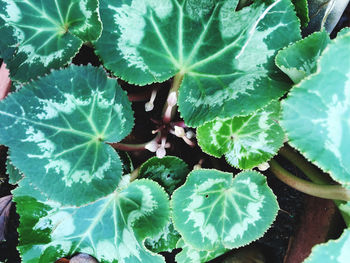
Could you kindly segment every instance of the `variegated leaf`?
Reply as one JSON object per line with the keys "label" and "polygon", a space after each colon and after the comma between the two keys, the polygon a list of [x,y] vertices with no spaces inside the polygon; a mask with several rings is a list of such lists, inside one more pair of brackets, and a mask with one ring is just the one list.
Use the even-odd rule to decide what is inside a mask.
{"label": "variegated leaf", "polygon": [[164,81],[176,75],[183,79],[179,93],[179,109],[186,123],[191,126],[197,126],[218,117],[230,117],[234,115],[247,115],[262,107],[272,100],[281,96],[290,88],[290,83],[279,71],[273,61],[277,50],[300,38],[299,23],[290,0],[264,1],[257,1],[239,11],[234,11],[239,0],[129,0],[117,1],[101,0],[100,13],[104,25],[101,38],[96,43],[97,53],[104,62],[104,65],[118,76],[129,82],[143,85],[148,83]]}
{"label": "variegated leaf", "polygon": [[343,32],[327,46],[319,60],[317,72],[306,78],[293,89],[286,100],[284,100],[282,111],[283,115],[281,123],[285,129],[291,145],[298,149],[301,152],[312,162],[331,175],[332,178],[350,188],[350,123],[349,119],[350,113],[350,54],[349,50],[350,42],[350,29]]}
{"label": "variegated leaf", "polygon": [[32,183],[46,193],[51,198],[60,202],[78,205],[95,200],[108,192],[113,192],[122,174],[122,165],[118,155],[112,147],[104,142],[118,142],[131,132],[133,125],[133,116],[130,104],[126,95],[114,79],[108,79],[105,72],[102,68],[72,66],[66,69],[52,72],[49,76],[40,79],[25,86],[18,92],[11,94],[4,100],[0,102],[0,142],[10,147],[10,158],[14,165],[19,168]]}
{"label": "variegated leaf", "polygon": [[169,222],[158,235],[152,238],[147,238],[145,241],[145,246],[154,253],[165,252],[165,251],[170,252],[177,247],[176,246],[176,245],[181,236],[174,228],[173,223]]}
{"label": "variegated leaf", "polygon": [[340,238],[336,240],[332,240],[324,244],[318,245],[313,248],[311,253],[309,257],[303,263],[348,263],[350,256],[350,229],[346,229]]}
{"label": "variegated leaf", "polygon": [[221,247],[216,250],[212,251],[206,251],[204,250],[200,251],[195,249],[188,244],[186,243],[181,238],[177,244],[177,248],[182,248],[182,251],[176,255],[176,262],[179,263],[202,263],[207,262],[223,254],[229,250],[222,247]]}
{"label": "variegated leaf", "polygon": [[98,13],[98,0],[52,0],[48,1],[36,0],[0,0],[0,56],[3,57],[9,68],[13,79],[21,81],[28,81],[49,72],[50,68],[58,68],[68,63],[77,52],[83,43],[95,40],[99,37],[102,29]]}
{"label": "variegated leaf", "polygon": [[20,182],[20,187],[14,191],[15,201],[17,205],[17,210],[20,215],[20,223],[19,230],[20,240],[19,249],[23,262],[29,263],[40,262],[53,262],[64,256],[70,256],[78,252],[90,254],[103,263],[130,263],[165,263],[164,258],[147,250],[143,244],[145,238],[157,235],[169,221],[169,201],[166,193],[158,184],[150,180],[143,179],[135,181],[124,188],[118,188],[112,193],[92,203],[79,207],[67,206],[61,203],[50,200],[38,192],[33,190],[26,178]]}
{"label": "variegated leaf", "polygon": [[9,158],[8,158],[6,162],[6,172],[9,177],[9,183],[13,185],[16,185],[24,176],[19,169],[15,167],[12,163]]}
{"label": "variegated leaf", "polygon": [[176,157],[172,156],[166,156],[163,158],[153,157],[146,161],[141,167],[139,173],[139,178],[146,178],[151,179],[157,182],[164,187],[167,192],[171,195],[176,188],[184,182],[187,175],[189,171],[187,164],[182,160]]}
{"label": "variegated leaf", "polygon": [[218,158],[225,154],[227,162],[240,169],[250,169],[257,166],[262,163],[267,161],[277,153],[279,149],[283,144],[284,134],[282,129],[278,123],[279,120],[280,106],[279,102],[273,102],[264,108],[250,115],[243,117],[236,117],[224,119],[217,119],[200,126],[197,130],[197,136],[198,142],[203,151]]}
{"label": "variegated leaf", "polygon": [[294,83],[299,83],[302,79],[315,72],[317,67],[317,61],[323,51],[330,42],[329,34],[325,31],[320,31],[322,32],[317,32],[297,42],[292,44],[284,49],[278,52],[275,61],[277,66],[292,79]]}
{"label": "variegated leaf", "polygon": [[232,174],[222,172],[215,170],[195,170],[190,173],[185,184],[176,190],[172,196],[173,221],[176,228],[182,236],[185,242],[197,250],[209,250],[214,251],[221,247],[228,248],[235,248],[243,246],[261,237],[275,219],[278,209],[278,205],[275,196],[267,185],[265,177],[257,172],[251,171],[241,172],[233,179]]}

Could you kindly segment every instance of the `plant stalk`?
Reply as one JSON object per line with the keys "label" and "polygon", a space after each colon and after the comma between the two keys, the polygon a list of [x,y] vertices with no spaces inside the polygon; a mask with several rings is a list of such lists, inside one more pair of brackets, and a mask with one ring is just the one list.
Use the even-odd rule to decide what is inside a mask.
{"label": "plant stalk", "polygon": [[[182,72],[180,72],[174,76],[173,82],[168,94],[167,100],[164,106],[162,115],[163,117],[163,122],[167,124],[170,123],[174,116],[176,112],[177,105],[178,91],[182,82],[184,75]],[[175,101],[173,101],[173,97],[175,91],[176,96],[175,97]]]}
{"label": "plant stalk", "polygon": [[126,151],[138,151],[145,150],[147,145],[148,145],[151,143],[156,142],[159,140],[160,136],[159,133],[156,137],[149,141],[145,143],[138,144],[120,143],[110,143],[110,144],[114,149]]}
{"label": "plant stalk", "polygon": [[301,192],[314,196],[322,198],[346,201],[350,201],[350,190],[345,188],[340,185],[322,185],[313,183],[302,179],[295,176],[280,166],[275,160],[270,160],[270,169],[276,177],[286,184],[295,189]]}

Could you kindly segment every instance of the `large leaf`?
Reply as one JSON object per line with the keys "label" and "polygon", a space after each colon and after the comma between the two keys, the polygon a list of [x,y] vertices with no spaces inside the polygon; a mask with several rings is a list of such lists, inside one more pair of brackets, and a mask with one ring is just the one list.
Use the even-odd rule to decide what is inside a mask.
{"label": "large leaf", "polygon": [[166,156],[163,158],[153,157],[146,161],[141,167],[139,173],[139,178],[146,178],[151,179],[157,182],[164,187],[167,192],[171,195],[176,188],[184,182],[187,175],[189,171],[187,164],[182,160],[176,157],[172,156]]}
{"label": "large leaf", "polygon": [[273,102],[266,107],[250,115],[243,117],[236,117],[224,119],[217,119],[200,126],[197,130],[197,136],[198,142],[204,152],[217,157],[225,156],[227,161],[232,165],[238,168],[245,169],[250,169],[257,166],[262,163],[267,161],[276,154],[283,143],[284,135],[282,128],[278,125],[280,109],[280,102]]}
{"label": "large leaf", "polygon": [[261,237],[275,219],[278,209],[276,198],[266,183],[266,178],[259,173],[252,171],[241,172],[233,179],[232,174],[222,172],[215,170],[196,170],[191,172],[187,179],[186,183],[175,191],[172,197],[173,220],[175,227],[180,233],[186,243],[198,250],[215,250],[221,247],[230,248],[235,248],[243,246]]}
{"label": "large leaf", "polygon": [[165,252],[165,251],[170,252],[177,247],[176,246],[176,245],[178,241],[181,237],[179,233],[175,230],[172,222],[169,222],[158,235],[152,238],[147,238],[145,241],[145,246],[154,253]]}
{"label": "large leaf", "polygon": [[326,31],[320,31],[322,32],[317,32],[293,44],[278,52],[275,60],[278,67],[292,79],[294,83],[298,83],[304,78],[312,73],[316,71],[317,66],[317,62],[321,54],[326,47],[330,43],[330,39]]}
{"label": "large leaf", "polygon": [[157,235],[169,221],[169,201],[166,193],[157,183],[144,179],[135,181],[122,190],[118,188],[112,193],[94,202],[80,207],[66,206],[61,203],[52,201],[32,189],[26,178],[20,182],[20,188],[15,190],[14,194],[20,219],[19,233],[20,237],[19,249],[23,262],[29,263],[44,262],[52,262],[64,256],[70,256],[77,252],[82,252],[92,255],[102,263],[126,263],[130,262],[155,263],[165,262],[163,258],[145,249],[143,242],[145,238]]}
{"label": "large leaf", "polygon": [[318,245],[313,248],[311,255],[303,262],[308,263],[348,263],[350,256],[350,229],[346,229],[342,235],[338,240],[332,240],[324,244]]}
{"label": "large leaf", "polygon": [[204,250],[200,251],[195,249],[186,243],[181,238],[177,244],[177,248],[182,248],[182,251],[176,255],[176,262],[179,263],[198,263],[207,262],[223,254],[228,251],[228,250],[222,247],[218,248],[217,250],[211,251],[206,251]]}
{"label": "large leaf", "polygon": [[14,165],[19,168],[32,183],[46,193],[53,199],[63,203],[80,204],[95,200],[105,193],[114,191],[122,173],[122,165],[118,155],[110,145],[104,142],[117,142],[121,140],[131,131],[133,124],[133,118],[130,104],[125,93],[118,85],[116,80],[107,78],[105,71],[101,68],[72,66],[64,70],[52,72],[49,76],[42,78],[23,87],[17,92],[10,95],[0,103],[0,142],[10,147],[10,158]]}
{"label": "large leaf", "polygon": [[270,101],[283,95],[290,85],[273,63],[273,59],[277,50],[300,38],[299,31],[299,23],[290,0],[278,0],[269,5],[260,1],[235,12],[238,0],[132,0],[117,1],[101,0],[100,14],[104,27],[101,38],[96,43],[97,52],[104,62],[105,66],[126,81],[142,85],[153,82],[160,82],[168,79],[177,74],[183,79],[179,93],[179,110],[188,125],[197,126],[216,117],[227,117],[235,115],[246,115],[262,107]]}
{"label": "large leaf", "polygon": [[329,172],[333,179],[342,183],[349,187],[350,185],[350,123],[349,119],[350,113],[350,54],[349,50],[350,42],[350,31],[346,31],[328,45],[321,57],[318,65],[318,69],[316,73],[308,77],[294,88],[287,99],[283,102],[283,116],[281,124],[285,129],[291,144],[301,152],[312,162],[313,162],[326,172]]}
{"label": "large leaf", "polygon": [[12,163],[9,158],[6,161],[6,173],[9,177],[9,183],[13,185],[16,185],[24,176],[19,169],[15,167]]}
{"label": "large leaf", "polygon": [[98,13],[98,0],[52,0],[48,1],[36,0],[0,0],[0,54],[4,59],[10,70],[12,78],[22,81],[26,81],[49,72],[50,68],[58,68],[66,64],[78,51],[81,45],[85,42],[96,40],[99,36],[101,32],[101,24]]}
{"label": "large leaf", "polygon": [[298,16],[301,21],[301,26],[303,27],[307,26],[308,22],[310,21],[309,16],[308,8],[308,4],[307,0],[292,0],[292,2],[295,6],[296,12]]}

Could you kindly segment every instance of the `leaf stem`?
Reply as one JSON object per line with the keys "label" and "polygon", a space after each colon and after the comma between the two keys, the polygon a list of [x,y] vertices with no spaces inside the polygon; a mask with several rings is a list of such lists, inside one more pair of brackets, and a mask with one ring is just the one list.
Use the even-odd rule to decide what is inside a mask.
{"label": "leaf stem", "polygon": [[309,179],[315,183],[320,184],[328,184],[332,183],[332,181],[327,174],[320,172],[320,170],[315,167],[310,163],[302,156],[296,152],[293,148],[288,145],[285,145],[285,146],[281,148],[279,152],[281,155],[292,163],[304,173]]}
{"label": "leaf stem", "polygon": [[346,201],[350,201],[350,190],[345,188],[340,185],[322,185],[313,183],[302,179],[295,176],[280,166],[275,160],[270,160],[270,169],[276,177],[286,184],[295,189],[301,192],[314,196],[322,198]]}
{"label": "leaf stem", "polygon": [[140,167],[142,166],[139,166],[139,167],[133,170],[130,175],[130,182],[131,182],[137,179],[139,175]]}
{"label": "leaf stem", "polygon": [[147,149],[146,146],[150,144],[154,143],[158,141],[160,137],[160,134],[156,134],[158,135],[151,140],[147,142],[139,144],[120,143],[110,143],[110,144],[114,149],[126,151],[139,151]]}
{"label": "leaf stem", "polygon": [[180,72],[174,76],[173,82],[168,94],[167,100],[164,106],[162,115],[163,117],[163,122],[166,124],[170,123],[174,116],[176,112],[176,108],[178,95],[178,91],[182,82],[184,75],[182,72]]}

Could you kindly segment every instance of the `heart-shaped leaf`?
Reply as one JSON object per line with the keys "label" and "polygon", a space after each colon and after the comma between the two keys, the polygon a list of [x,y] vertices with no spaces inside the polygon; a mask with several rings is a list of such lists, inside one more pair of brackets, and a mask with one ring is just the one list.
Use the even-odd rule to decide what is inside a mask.
{"label": "heart-shaped leaf", "polygon": [[66,206],[61,203],[49,200],[38,192],[33,191],[26,178],[20,182],[20,187],[14,191],[17,210],[20,215],[20,223],[19,230],[20,240],[19,249],[23,262],[52,262],[64,256],[70,256],[78,252],[90,254],[101,262],[148,263],[165,263],[162,256],[152,253],[144,247],[143,242],[145,238],[157,235],[169,221],[169,201],[166,193],[158,184],[150,180],[143,179],[135,181],[123,189],[117,189],[112,193],[94,202],[80,207]]}
{"label": "heart-shaped leaf", "polygon": [[333,179],[350,187],[350,124],[349,120],[350,112],[350,54],[349,50],[350,42],[350,30],[347,30],[338,36],[324,51],[319,61],[316,73],[311,75],[295,86],[283,104],[282,111],[283,115],[281,123],[285,129],[291,144],[301,152],[310,160],[326,172],[329,172]]}
{"label": "heart-shaped leaf", "polygon": [[144,163],[141,167],[139,173],[139,178],[146,178],[151,179],[157,182],[166,189],[170,196],[176,188],[184,182],[187,175],[189,171],[187,164],[182,160],[176,157],[172,156],[166,156],[162,158],[155,157],[151,158]]}
{"label": "heart-shaped leaf", "polygon": [[68,63],[77,52],[83,43],[95,40],[99,37],[102,29],[98,13],[98,0],[52,0],[48,1],[36,0],[0,0],[0,56],[3,57],[9,68],[13,79],[21,81],[28,81],[49,72],[50,68],[58,68]]}
{"label": "heart-shaped leaf", "polygon": [[133,125],[133,116],[130,103],[125,92],[120,88],[115,79],[108,79],[105,72],[102,68],[72,66],[66,69],[52,72],[49,76],[40,79],[27,85],[0,102],[0,142],[10,147],[10,158],[14,165],[28,177],[34,185],[46,193],[51,198],[60,202],[78,205],[95,200],[106,193],[114,191],[122,174],[122,165],[118,155],[112,147],[104,142],[118,142],[131,132]]}
{"label": "heart-shaped leaf", "polygon": [[186,243],[181,238],[177,244],[177,247],[182,249],[182,251],[176,255],[176,262],[179,263],[202,263],[207,262],[223,254],[228,251],[228,250],[222,247],[216,250],[212,251],[206,251],[204,250],[200,251],[195,249]]}
{"label": "heart-shaped leaf", "polygon": [[311,74],[315,72],[317,67],[317,61],[319,57],[323,51],[330,42],[329,34],[325,31],[320,31],[322,32],[317,32],[293,44],[278,52],[275,60],[278,67],[292,79],[294,83],[299,83],[302,79]]}
{"label": "heart-shaped leaf", "polygon": [[225,155],[227,161],[232,165],[241,169],[250,169],[257,166],[262,163],[267,161],[276,154],[279,149],[283,144],[284,134],[282,129],[278,123],[280,110],[280,106],[279,102],[273,102],[264,108],[250,115],[243,117],[236,117],[224,119],[217,119],[200,126],[197,130],[197,136],[198,142],[203,151],[218,158]]}
{"label": "heart-shaped leaf", "polygon": [[243,246],[261,237],[275,219],[278,209],[278,205],[275,196],[267,185],[265,177],[258,172],[250,171],[241,172],[233,179],[232,174],[222,172],[215,170],[194,170],[189,175],[185,184],[176,190],[172,196],[173,221],[176,229],[180,232],[185,242],[197,250],[215,250],[221,247],[228,248],[235,248]]}
{"label": "heart-shaped leaf", "polygon": [[97,53],[104,62],[105,66],[126,81],[142,85],[149,83],[164,81],[176,75],[183,79],[179,93],[179,109],[186,123],[191,126],[197,126],[218,117],[230,117],[234,115],[246,115],[262,107],[272,100],[282,96],[290,86],[290,82],[281,75],[273,60],[277,50],[300,38],[299,23],[294,11],[293,6],[289,0],[278,0],[270,4],[258,0],[239,11],[235,11],[238,0],[147,0],[112,1],[101,0],[100,12],[104,27],[101,37],[96,43]]}
{"label": "heart-shaped leaf", "polygon": [[347,263],[349,262],[350,252],[349,248],[350,246],[350,229],[346,229],[340,238],[336,240],[332,240],[324,244],[318,245],[313,248],[311,253],[309,257],[303,262],[306,263]]}

